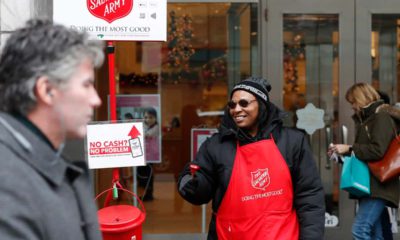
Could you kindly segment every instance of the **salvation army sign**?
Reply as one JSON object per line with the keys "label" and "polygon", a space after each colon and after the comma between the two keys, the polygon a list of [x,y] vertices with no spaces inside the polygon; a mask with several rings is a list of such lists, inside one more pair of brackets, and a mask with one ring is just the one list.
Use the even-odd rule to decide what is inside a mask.
{"label": "salvation army sign", "polygon": [[117,19],[122,18],[126,16],[131,12],[133,5],[133,0],[115,0],[111,1],[105,0],[87,0],[87,6],[90,13],[94,16],[105,20],[109,23],[111,23]]}
{"label": "salvation army sign", "polygon": [[86,144],[88,164],[90,169],[136,166],[141,166],[145,165],[145,149],[143,129],[143,122],[123,122],[125,123],[101,124],[91,124],[87,126],[87,131]]}
{"label": "salvation army sign", "polygon": [[167,0],[74,0],[53,0],[53,22],[65,25],[72,29],[88,33],[91,39],[100,40],[119,40],[124,41],[128,40],[139,41],[166,41],[167,31]]}

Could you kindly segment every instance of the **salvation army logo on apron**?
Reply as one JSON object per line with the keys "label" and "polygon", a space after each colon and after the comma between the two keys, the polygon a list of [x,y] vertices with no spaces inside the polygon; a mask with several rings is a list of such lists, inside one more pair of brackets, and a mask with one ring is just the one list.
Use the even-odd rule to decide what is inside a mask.
{"label": "salvation army logo on apron", "polygon": [[270,183],[270,177],[268,173],[268,168],[264,168],[266,169],[258,169],[257,171],[253,172],[251,172],[251,183],[254,188],[262,190],[266,190],[265,189]]}
{"label": "salvation army logo on apron", "polygon": [[109,23],[111,23],[116,20],[124,17],[128,15],[131,11],[133,7],[133,0],[87,0],[87,7],[89,11],[92,15],[96,17],[104,20],[108,22]]}

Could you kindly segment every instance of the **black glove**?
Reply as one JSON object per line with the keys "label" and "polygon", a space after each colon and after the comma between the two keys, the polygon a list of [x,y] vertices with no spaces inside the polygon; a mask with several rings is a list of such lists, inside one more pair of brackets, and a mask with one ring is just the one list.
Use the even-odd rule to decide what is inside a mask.
{"label": "black glove", "polygon": [[181,194],[185,196],[188,195],[194,195],[196,193],[198,186],[198,179],[195,174],[193,177],[189,175],[185,175],[190,178],[183,186],[180,190]]}

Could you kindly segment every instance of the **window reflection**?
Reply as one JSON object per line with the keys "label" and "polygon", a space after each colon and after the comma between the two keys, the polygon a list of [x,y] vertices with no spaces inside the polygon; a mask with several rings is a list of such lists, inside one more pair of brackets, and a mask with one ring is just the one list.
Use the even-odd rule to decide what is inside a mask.
{"label": "window reflection", "polygon": [[400,21],[400,14],[373,14],[372,19],[371,46],[372,72],[371,74],[372,78],[372,85],[385,97],[386,101],[393,103],[399,102],[400,84],[398,84],[400,77],[400,67],[399,63],[400,55],[400,33],[399,29]]}
{"label": "window reflection", "polygon": [[[195,127],[202,127],[213,128],[218,127],[221,116],[199,116],[198,112],[223,111],[228,98],[229,87],[241,79],[252,74],[258,74],[255,70],[258,65],[257,3],[170,3],[167,7],[167,42],[116,42],[116,68],[119,94],[159,94],[161,99],[162,159],[162,164],[153,164],[155,174],[154,183],[154,200],[145,202],[147,216],[143,231],[147,234],[156,233],[201,233],[201,212],[200,207],[194,207],[185,202],[177,193],[175,181],[184,165],[190,161],[191,141],[190,137],[191,129]],[[131,169],[124,169],[123,173],[127,187],[131,189],[133,180]],[[139,187],[139,197],[144,190]]]}
{"label": "window reflection", "polygon": [[[317,161],[323,183],[326,196],[327,213],[331,215],[328,219],[339,218],[339,169],[338,165],[332,163],[328,158],[326,153],[327,147],[330,142],[338,142],[338,93],[339,81],[338,77],[339,69],[338,48],[339,44],[338,23],[338,16],[334,14],[305,15],[301,14],[284,14],[283,42],[283,107],[290,114],[285,123],[289,126],[295,127],[297,122],[296,111],[305,107],[307,103],[311,103],[318,108],[322,109],[326,112],[324,117],[325,125],[325,129],[321,129],[317,131],[310,136],[312,150]],[[338,225],[337,221],[327,222],[327,227],[334,227]]]}

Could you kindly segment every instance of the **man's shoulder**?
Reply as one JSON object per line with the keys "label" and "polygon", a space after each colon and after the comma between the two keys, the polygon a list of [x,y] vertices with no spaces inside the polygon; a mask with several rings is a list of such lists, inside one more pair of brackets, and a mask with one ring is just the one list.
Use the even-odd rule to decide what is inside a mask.
{"label": "man's shoulder", "polygon": [[[34,146],[30,142],[27,137],[21,129],[23,126],[18,121],[8,114],[0,113],[0,179],[7,179],[14,182],[13,184],[23,183],[27,186],[33,185],[41,179],[40,175],[32,166],[29,162],[31,159],[31,153]],[[4,181],[1,185],[5,184]],[[20,124],[21,128],[18,128]],[[24,187],[22,185],[18,187]]]}
{"label": "man's shoulder", "polygon": [[[4,193],[0,195],[0,202],[4,201],[5,199],[9,199],[10,202],[16,203],[17,201],[21,203],[28,202],[34,198],[40,197],[39,193],[41,190],[41,188],[47,184],[44,178],[31,166],[24,160],[17,155],[11,149],[4,145],[5,144],[0,143],[0,179],[3,179],[0,183],[0,192]],[[4,204],[1,205],[5,208]]]}
{"label": "man's shoulder", "polygon": [[37,152],[48,151],[52,151],[51,147],[43,141],[43,139],[36,134],[24,124],[15,117],[7,113],[0,112],[0,143],[7,146],[12,150],[16,152],[18,155],[22,156],[24,152],[31,152],[35,151]]}
{"label": "man's shoulder", "polygon": [[9,114],[4,112],[0,112],[0,142],[9,143],[13,145],[19,145],[19,143],[23,142],[22,145],[28,144],[27,143],[27,138],[31,136],[31,133],[29,133],[27,128],[13,116]]}
{"label": "man's shoulder", "polygon": [[7,178],[8,179],[16,179],[20,181],[22,178],[25,182],[32,177],[38,173],[34,174],[35,170],[30,166],[26,160],[22,158],[23,150],[17,154],[16,150],[11,148],[7,145],[0,141],[0,178],[3,179]]}
{"label": "man's shoulder", "polygon": [[0,112],[0,139],[7,139],[11,138],[10,130],[11,131],[15,129],[16,128],[12,125],[16,125],[15,124],[16,119],[15,119],[10,115],[6,113],[2,112]]}

